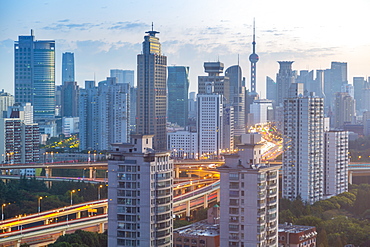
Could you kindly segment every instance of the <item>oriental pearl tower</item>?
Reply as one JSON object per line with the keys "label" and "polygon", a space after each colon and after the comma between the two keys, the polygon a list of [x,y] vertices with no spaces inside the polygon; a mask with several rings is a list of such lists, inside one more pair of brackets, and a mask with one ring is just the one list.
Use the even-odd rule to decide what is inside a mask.
{"label": "oriental pearl tower", "polygon": [[251,80],[250,93],[251,97],[252,95],[258,98],[258,95],[256,91],[256,63],[258,62],[259,58],[259,57],[255,52],[256,41],[255,40],[255,22],[254,20],[253,27],[253,43],[252,41],[253,50],[252,54],[249,56],[249,60],[251,63]]}

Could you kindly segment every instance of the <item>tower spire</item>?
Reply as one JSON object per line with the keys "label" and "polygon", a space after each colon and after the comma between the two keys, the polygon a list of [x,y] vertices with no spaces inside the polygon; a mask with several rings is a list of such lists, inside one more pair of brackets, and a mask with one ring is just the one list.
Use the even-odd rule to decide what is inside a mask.
{"label": "tower spire", "polygon": [[255,47],[256,43],[255,38],[255,18],[253,21],[253,34],[252,49],[252,53],[249,57],[249,61],[251,62],[251,85],[250,87],[251,93],[256,94],[257,94],[256,89],[256,63],[258,62],[259,58],[257,54],[255,52]]}

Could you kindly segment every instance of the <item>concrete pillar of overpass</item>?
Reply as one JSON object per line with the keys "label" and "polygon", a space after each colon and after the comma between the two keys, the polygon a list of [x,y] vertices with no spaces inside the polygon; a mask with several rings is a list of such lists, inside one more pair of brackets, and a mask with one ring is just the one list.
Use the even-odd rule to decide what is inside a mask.
{"label": "concrete pillar of overpass", "polygon": [[216,191],[217,195],[217,202],[220,202],[220,190],[219,189]]}
{"label": "concrete pillar of overpass", "polygon": [[103,207],[103,213],[106,214],[108,213],[108,205],[107,205]]}
{"label": "concrete pillar of overpass", "polygon": [[76,213],[76,217],[77,219],[81,218],[81,212],[80,211]]}
{"label": "concrete pillar of overpass", "polygon": [[17,240],[16,246],[19,247],[21,246],[21,239]]}
{"label": "concrete pillar of overpass", "polygon": [[190,200],[187,200],[186,203],[186,217],[190,217],[190,210],[191,212],[190,207],[191,207],[190,204]]}
{"label": "concrete pillar of overpass", "polygon": [[66,233],[66,230],[64,230],[61,232],[62,234],[63,237]]}
{"label": "concrete pillar of overpass", "polygon": [[47,167],[46,169],[45,167],[45,174],[47,178],[53,177],[52,176],[52,168]]}
{"label": "concrete pillar of overpass", "polygon": [[44,225],[48,225],[49,223],[49,219],[47,219],[44,221]]}
{"label": "concrete pillar of overpass", "polygon": [[351,184],[353,183],[353,172],[352,171],[348,171],[348,183]]}
{"label": "concrete pillar of overpass", "polygon": [[4,175],[6,175],[6,170],[1,170],[1,174]]}
{"label": "concrete pillar of overpass", "polygon": [[204,197],[204,209],[208,208],[208,194],[205,194]]}
{"label": "concrete pillar of overpass", "polygon": [[175,178],[179,178],[180,170],[179,172],[179,168],[177,165],[175,168]]}
{"label": "concrete pillar of overpass", "polygon": [[93,167],[89,167],[89,178],[92,179],[93,177],[94,168]]}
{"label": "concrete pillar of overpass", "polygon": [[104,231],[104,223],[99,223],[99,224],[98,228],[99,226],[98,233],[103,233]]}

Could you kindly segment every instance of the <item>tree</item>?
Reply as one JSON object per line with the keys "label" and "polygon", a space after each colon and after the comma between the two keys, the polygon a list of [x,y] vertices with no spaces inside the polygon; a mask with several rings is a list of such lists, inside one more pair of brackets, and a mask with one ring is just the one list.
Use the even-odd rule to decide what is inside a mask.
{"label": "tree", "polygon": [[329,247],[327,236],[326,230],[324,229],[322,229],[318,234],[317,238],[317,242],[319,247]]}

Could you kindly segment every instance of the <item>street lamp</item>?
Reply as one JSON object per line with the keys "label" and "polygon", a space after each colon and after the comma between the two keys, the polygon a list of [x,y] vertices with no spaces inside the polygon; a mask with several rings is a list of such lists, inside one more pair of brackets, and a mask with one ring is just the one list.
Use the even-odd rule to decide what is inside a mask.
{"label": "street lamp", "polygon": [[41,200],[44,198],[42,197],[38,197],[38,213],[42,212],[41,211]]}
{"label": "street lamp", "polygon": [[[4,221],[4,208],[7,204],[6,205],[5,203],[1,205],[2,213],[2,221]],[[9,202],[8,205],[10,204]]]}
{"label": "street lamp", "polygon": [[98,188],[98,200],[102,199],[101,198],[101,189],[103,186],[104,185],[100,185]]}
{"label": "street lamp", "polygon": [[73,193],[77,192],[75,191],[77,190],[71,190],[70,193],[70,205],[73,205],[73,196],[72,198]]}

